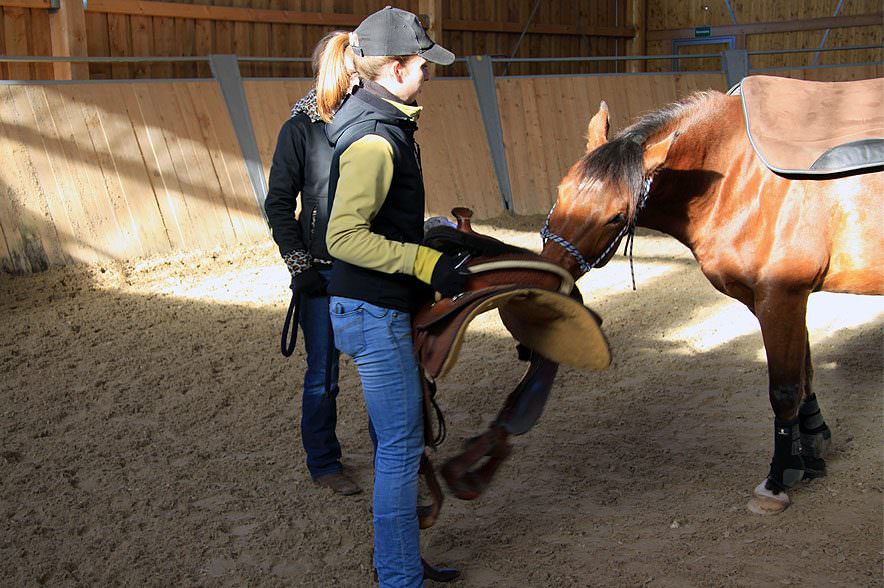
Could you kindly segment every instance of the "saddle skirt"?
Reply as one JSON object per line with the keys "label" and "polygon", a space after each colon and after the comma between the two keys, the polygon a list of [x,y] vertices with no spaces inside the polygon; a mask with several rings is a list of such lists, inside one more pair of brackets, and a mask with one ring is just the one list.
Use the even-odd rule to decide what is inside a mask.
{"label": "saddle skirt", "polygon": [[424,241],[444,251],[452,252],[457,250],[475,254],[466,265],[470,275],[465,292],[455,297],[426,302],[415,314],[413,320],[413,337],[419,361],[426,377],[432,380],[442,377],[455,365],[468,325],[477,315],[497,308],[504,325],[516,340],[551,361],[580,369],[605,369],[611,362],[610,351],[595,314],[571,295],[574,284],[573,277],[565,270],[530,251],[509,245],[487,236],[449,229],[435,232]]}
{"label": "saddle skirt", "polygon": [[752,74],[744,79],[727,93],[741,96],[746,126],[750,141],[757,155],[768,168],[779,174],[812,177],[870,170],[884,166],[884,78],[842,82],[819,82]]}

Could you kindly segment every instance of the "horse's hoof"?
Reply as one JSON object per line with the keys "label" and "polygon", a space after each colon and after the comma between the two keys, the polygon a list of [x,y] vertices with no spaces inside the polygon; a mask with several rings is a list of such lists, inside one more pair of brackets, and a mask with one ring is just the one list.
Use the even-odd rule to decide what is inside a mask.
{"label": "horse's hoof", "polygon": [[786,492],[782,491],[777,494],[766,488],[766,480],[763,480],[754,490],[755,495],[746,506],[752,513],[763,515],[774,515],[782,512],[790,505],[790,500]]}

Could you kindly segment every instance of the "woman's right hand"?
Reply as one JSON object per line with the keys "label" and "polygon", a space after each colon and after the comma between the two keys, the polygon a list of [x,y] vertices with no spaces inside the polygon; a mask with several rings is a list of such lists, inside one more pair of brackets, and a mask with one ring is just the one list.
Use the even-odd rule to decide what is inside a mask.
{"label": "woman's right hand", "polygon": [[464,292],[469,275],[464,270],[465,263],[469,256],[465,253],[461,253],[456,255],[446,254],[442,254],[434,266],[430,282],[433,288],[444,297],[453,297]]}
{"label": "woman's right hand", "polygon": [[455,254],[444,254],[434,249],[424,246],[419,246],[418,253],[416,257],[414,275],[420,280],[430,285],[444,297],[453,297],[465,290],[469,274],[462,270],[468,257],[467,253]]}

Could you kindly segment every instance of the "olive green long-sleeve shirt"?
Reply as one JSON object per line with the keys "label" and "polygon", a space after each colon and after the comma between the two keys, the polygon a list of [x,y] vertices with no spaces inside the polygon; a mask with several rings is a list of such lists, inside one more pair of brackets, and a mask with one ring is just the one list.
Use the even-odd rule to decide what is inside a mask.
{"label": "olive green long-sleeve shirt", "polygon": [[[386,139],[377,135],[367,135],[352,143],[341,155],[339,161],[339,177],[326,237],[329,253],[336,258],[358,266],[387,273],[401,273],[415,275],[428,284],[433,267],[440,256],[439,252],[415,244],[392,241],[370,230],[371,222],[384,203],[391,184],[394,170],[393,149]],[[388,101],[415,119],[422,107],[414,107]]]}

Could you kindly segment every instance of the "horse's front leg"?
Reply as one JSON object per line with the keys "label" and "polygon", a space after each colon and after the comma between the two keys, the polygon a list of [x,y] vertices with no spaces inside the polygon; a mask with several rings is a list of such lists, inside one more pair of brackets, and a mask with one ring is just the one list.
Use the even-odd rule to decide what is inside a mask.
{"label": "horse's front leg", "polygon": [[766,514],[773,514],[783,511],[789,504],[789,498],[785,491],[800,482],[804,476],[805,468],[801,452],[801,437],[799,411],[806,383],[805,365],[807,352],[806,311],[808,292],[804,291],[795,292],[774,288],[764,292],[757,292],[754,309],[760,324],[768,361],[769,383],[769,398],[774,414],[774,451],[767,478],[755,490],[755,498],[748,504],[751,511]]}
{"label": "horse's front leg", "polygon": [[806,339],[805,364],[805,378],[804,399],[799,410],[801,448],[801,452],[805,468],[804,478],[815,478],[824,476],[826,472],[825,456],[831,443],[831,433],[821,413],[816,396],[812,389],[813,370],[812,366],[809,339]]}

